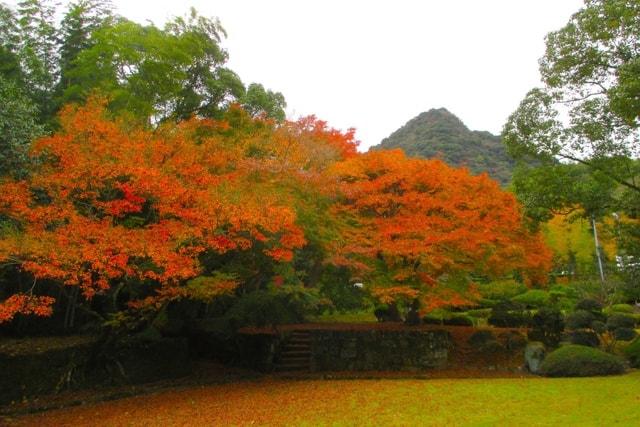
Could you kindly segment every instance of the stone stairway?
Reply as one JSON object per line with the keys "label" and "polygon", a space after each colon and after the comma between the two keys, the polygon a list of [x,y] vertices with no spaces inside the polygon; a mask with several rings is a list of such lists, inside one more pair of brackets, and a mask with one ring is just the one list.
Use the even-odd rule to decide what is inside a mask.
{"label": "stone stairway", "polygon": [[302,372],[311,370],[312,355],[311,340],[311,335],[309,331],[293,331],[289,339],[285,342],[275,363],[275,372]]}

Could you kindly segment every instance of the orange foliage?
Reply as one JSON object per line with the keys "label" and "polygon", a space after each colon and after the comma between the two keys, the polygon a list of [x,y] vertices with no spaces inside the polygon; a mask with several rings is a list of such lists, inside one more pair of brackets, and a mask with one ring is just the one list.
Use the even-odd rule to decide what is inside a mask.
{"label": "orange foliage", "polygon": [[54,299],[50,297],[26,295],[24,294],[14,294],[1,303],[0,304],[0,323],[12,320],[16,314],[34,315],[44,317],[51,315],[52,311],[51,305],[54,303]]}
{"label": "orange foliage", "polygon": [[[274,262],[290,263],[312,234],[313,243],[331,255],[333,263],[348,266],[377,287],[373,294],[385,303],[422,296],[426,307],[469,304],[478,295],[469,275],[500,276],[518,270],[528,281],[543,282],[552,257],[538,235],[531,235],[522,225],[521,214],[515,199],[486,176],[472,177],[466,170],[450,168],[438,160],[408,159],[399,151],[358,154],[354,131],[339,132],[313,116],[281,124],[251,117],[237,107],[231,107],[222,121],[193,119],[177,124],[164,124],[154,131],[132,128],[125,123],[106,119],[102,101],[94,100],[83,107],[67,107],[60,116],[61,130],[55,135],[35,141],[31,149],[37,165],[27,180],[0,182],[0,217],[10,218],[16,229],[0,231],[0,263],[14,263],[37,279],[50,279],[68,286],[79,286],[85,298],[108,292],[113,283],[130,280],[152,284],[153,292],[130,305],[134,308],[158,307],[168,300],[187,297],[208,301],[222,294],[233,292],[240,283],[234,275],[192,278],[202,275],[201,254],[259,249]],[[49,315],[53,299],[17,293],[0,304],[0,322],[10,320],[16,313]],[[282,276],[273,280],[282,287]]]}
{"label": "orange foliage", "polygon": [[[438,160],[408,159],[400,150],[372,152],[336,163],[331,172],[342,184],[343,201],[335,206],[334,214],[350,219],[352,226],[343,229],[344,243],[335,247],[337,263],[349,264],[362,274],[368,274],[373,285],[402,289],[401,285],[413,287],[422,291],[427,307],[468,304],[475,293],[473,283],[460,278],[469,275],[501,276],[517,270],[529,281],[543,282],[551,262],[551,254],[538,235],[533,235],[523,226],[520,209],[513,195],[502,191],[497,184],[485,175],[472,176],[464,169],[454,169]],[[453,290],[455,284],[462,288],[458,293]],[[443,293],[442,287],[452,288]]]}
{"label": "orange foliage", "polygon": [[[149,303],[188,295],[189,288],[180,285],[201,272],[198,258],[204,251],[224,252],[251,248],[256,240],[261,242],[267,254],[277,261],[291,261],[294,250],[306,244],[303,231],[296,223],[296,214],[277,194],[248,190],[257,187],[252,174],[260,170],[254,158],[245,154],[252,143],[272,131],[269,123],[251,123],[256,127],[237,144],[226,123],[194,119],[178,125],[167,125],[154,132],[128,128],[125,124],[105,119],[102,103],[94,100],[84,108],[65,108],[61,116],[62,130],[56,134],[33,142],[32,154],[44,160],[26,181],[1,183],[0,188],[0,214],[18,221],[22,231],[6,234],[0,240],[0,263],[10,260],[38,279],[53,279],[70,286],[79,286],[87,299],[107,290],[114,281],[128,279],[149,280],[161,286]],[[4,302],[2,320],[9,320],[14,312],[44,314],[51,300],[13,296]],[[222,283],[224,288],[229,291],[229,283]]]}

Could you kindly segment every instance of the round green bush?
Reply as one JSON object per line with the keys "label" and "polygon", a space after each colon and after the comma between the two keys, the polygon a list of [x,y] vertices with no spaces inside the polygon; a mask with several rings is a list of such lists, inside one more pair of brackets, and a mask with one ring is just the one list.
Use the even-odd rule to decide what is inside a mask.
{"label": "round green bush", "polygon": [[605,323],[601,321],[595,320],[597,321],[592,322],[591,327],[597,334],[602,334],[606,332],[607,331],[607,327]]}
{"label": "round green bush", "polygon": [[548,305],[550,301],[550,296],[548,292],[540,289],[531,289],[524,293],[525,294],[518,295],[512,298],[512,301],[522,304],[525,306],[535,308],[540,308]]}
{"label": "round green bush", "polygon": [[625,314],[612,314],[607,320],[607,328],[611,331],[621,328],[625,328],[634,329],[636,321],[632,316]]}
{"label": "round green bush", "polygon": [[615,304],[610,307],[610,311],[613,313],[626,313],[631,314],[635,311],[633,306],[629,304]]}
{"label": "round green bush", "polygon": [[592,347],[598,347],[600,344],[600,340],[595,332],[588,330],[574,330],[569,335],[570,342],[573,344]]}
{"label": "round green bush", "polygon": [[553,347],[557,346],[560,341],[562,333],[564,329],[564,315],[558,310],[553,308],[545,307],[539,310],[532,318],[532,327],[528,335],[530,340],[543,342],[547,346]]}
{"label": "round green bush", "polygon": [[583,329],[590,328],[592,324],[596,319],[594,315],[590,311],[582,310],[578,310],[566,316],[566,322],[565,322],[567,329],[572,330]]}
{"label": "round green bush", "polygon": [[567,345],[560,348],[549,354],[543,362],[540,371],[542,375],[553,377],[577,377],[598,376],[619,374],[623,373],[625,369],[623,361],[617,357],[594,348],[578,345]]}
{"label": "round green bush", "polygon": [[640,337],[634,340],[624,351],[625,355],[630,361],[632,367],[636,368],[640,368]]}
{"label": "round green bush", "polygon": [[636,339],[637,334],[635,330],[630,328],[618,328],[614,330],[614,336],[616,340],[625,341],[632,341],[635,337]]}
{"label": "round green bush", "polygon": [[599,301],[592,299],[583,299],[576,304],[576,310],[583,310],[588,311],[592,313],[599,313],[603,310],[603,305]]}

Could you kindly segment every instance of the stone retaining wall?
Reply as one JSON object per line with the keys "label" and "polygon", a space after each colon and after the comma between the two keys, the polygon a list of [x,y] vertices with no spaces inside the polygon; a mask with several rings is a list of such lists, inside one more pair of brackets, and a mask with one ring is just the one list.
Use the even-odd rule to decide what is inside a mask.
{"label": "stone retaining wall", "polygon": [[403,370],[441,368],[446,365],[451,345],[451,339],[448,332],[435,330],[431,331],[382,331],[378,330],[364,331],[328,331],[317,330],[311,331],[313,360],[312,364],[314,371],[355,371],[378,370]]}

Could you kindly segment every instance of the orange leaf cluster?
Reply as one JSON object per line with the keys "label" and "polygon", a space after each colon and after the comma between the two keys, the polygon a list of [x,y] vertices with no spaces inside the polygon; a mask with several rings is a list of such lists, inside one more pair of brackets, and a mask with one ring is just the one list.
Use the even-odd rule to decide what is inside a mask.
{"label": "orange leaf cluster", "polygon": [[[380,268],[374,267],[382,262],[386,271],[393,274],[391,289],[396,289],[399,284],[411,285],[431,295],[436,293],[432,290],[453,278],[471,274],[490,276],[499,276],[518,270],[530,281],[543,281],[550,266],[551,255],[539,235],[531,234],[523,225],[521,212],[513,195],[503,191],[487,175],[473,176],[464,169],[454,169],[438,160],[408,159],[400,150],[392,151],[375,151],[335,164],[331,171],[342,183],[343,200],[335,206],[334,213],[351,219],[354,226],[344,229],[345,243],[335,249],[341,263],[348,258],[357,269],[373,271],[372,281]],[[450,297],[439,299],[457,305],[465,301]]]}
{"label": "orange leaf cluster", "polygon": [[[108,290],[115,280],[145,279],[160,284],[160,290],[148,302],[185,296],[182,283],[202,272],[198,257],[207,250],[219,253],[248,250],[258,241],[274,262],[291,262],[296,249],[304,245],[306,240],[287,195],[274,190],[273,179],[281,180],[280,173],[308,180],[311,166],[316,176],[330,162],[356,151],[353,133],[340,138],[338,132],[312,118],[276,127],[273,123],[251,118],[236,108],[230,109],[228,122],[194,119],[176,125],[166,124],[153,131],[131,128],[126,123],[106,119],[102,101],[94,100],[84,107],[67,107],[60,117],[62,129],[54,135],[34,141],[32,153],[41,163],[25,181],[0,183],[0,214],[19,222],[21,231],[0,237],[0,262],[11,260],[38,279],[53,279],[70,286],[79,286],[86,298]],[[322,146],[328,154],[321,165],[312,150]],[[227,290],[237,286],[226,283]]]}
{"label": "orange leaf cluster", "polygon": [[0,303],[0,323],[12,320],[16,314],[34,315],[44,317],[51,315],[52,311],[51,305],[54,303],[54,299],[50,297],[26,295],[27,294],[15,294]]}

